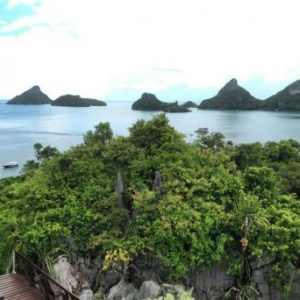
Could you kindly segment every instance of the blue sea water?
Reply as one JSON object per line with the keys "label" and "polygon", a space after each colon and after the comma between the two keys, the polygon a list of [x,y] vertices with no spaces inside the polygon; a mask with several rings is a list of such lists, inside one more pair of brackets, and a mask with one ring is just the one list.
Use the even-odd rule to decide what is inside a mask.
{"label": "blue sea water", "polygon": [[[6,105],[6,101],[0,101],[0,164],[10,161],[16,161],[20,164],[18,168],[4,169],[0,168],[0,177],[17,175],[21,170],[23,163],[30,159],[34,159],[33,145],[38,142],[44,145],[54,146],[63,151],[74,145],[81,143],[85,132],[91,129],[100,122],[109,122],[116,135],[128,135],[128,128],[137,120],[142,118],[148,120],[157,112],[143,112],[131,110],[131,102],[108,102],[107,107],[60,107],[48,105]],[[220,131],[225,135],[226,139],[238,143],[250,142],[287,139],[292,138],[300,141],[300,113],[251,111],[205,111],[193,109],[191,113],[167,113],[171,125],[181,132],[185,134],[188,141],[192,141],[194,131],[201,127],[206,127],[211,131]]]}

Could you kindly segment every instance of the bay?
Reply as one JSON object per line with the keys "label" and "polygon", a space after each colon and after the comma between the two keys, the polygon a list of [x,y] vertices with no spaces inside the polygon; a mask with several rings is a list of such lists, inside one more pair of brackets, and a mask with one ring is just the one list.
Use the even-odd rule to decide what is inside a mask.
{"label": "bay", "polygon": [[[17,175],[21,170],[22,166],[27,160],[34,159],[33,145],[38,142],[45,146],[49,145],[57,147],[60,151],[64,151],[73,146],[82,142],[84,134],[100,122],[109,122],[115,135],[127,135],[129,127],[138,119],[150,119],[159,112],[144,112],[131,110],[131,102],[120,101],[108,102],[106,107],[60,107],[48,105],[6,105],[6,101],[0,101],[0,164],[10,161],[16,161],[20,164],[18,168],[0,169],[0,178]],[[300,113],[252,111],[215,111],[193,109],[191,113],[167,113],[171,124],[179,131],[185,134],[188,141],[192,141],[194,131],[201,127],[207,127],[211,131],[221,131],[227,139],[237,143],[276,141],[283,139],[294,139],[300,141]]]}

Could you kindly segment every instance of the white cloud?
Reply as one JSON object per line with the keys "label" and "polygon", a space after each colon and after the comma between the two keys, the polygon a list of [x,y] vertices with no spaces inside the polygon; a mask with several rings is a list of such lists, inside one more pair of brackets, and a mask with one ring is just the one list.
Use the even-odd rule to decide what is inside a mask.
{"label": "white cloud", "polygon": [[[2,96],[10,97],[35,84],[39,84],[50,96],[55,97],[63,93],[72,93],[95,97],[103,97],[116,88],[125,87],[151,91],[160,90],[180,84],[193,88],[210,87],[220,87],[233,76],[244,81],[258,76],[270,83],[300,78],[300,41],[298,37],[300,2],[295,0],[274,1],[244,0],[206,0],[126,0],[42,0],[35,8],[36,16],[23,18],[5,26],[6,32],[30,26],[30,30],[18,36],[0,36],[1,56],[6,58],[0,61],[0,79]],[[10,0],[10,7],[23,3],[32,5],[37,1],[29,0]],[[156,69],[175,69],[179,72],[157,72]],[[39,27],[40,23],[48,26]]]}
{"label": "white cloud", "polygon": [[33,5],[37,3],[37,0],[9,0],[8,2],[8,6],[9,8],[13,8],[21,4],[28,5]]}
{"label": "white cloud", "polygon": [[24,17],[15,21],[11,23],[6,23],[6,25],[1,28],[1,31],[4,33],[12,32],[17,30],[22,29],[27,27],[31,27],[43,23],[43,20],[37,16],[30,16],[28,17]]}

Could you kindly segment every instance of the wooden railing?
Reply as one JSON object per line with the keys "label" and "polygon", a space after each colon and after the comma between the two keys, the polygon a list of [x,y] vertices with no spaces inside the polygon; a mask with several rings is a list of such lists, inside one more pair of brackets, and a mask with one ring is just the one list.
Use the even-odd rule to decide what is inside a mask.
{"label": "wooden railing", "polygon": [[39,288],[46,300],[81,300],[77,296],[73,294],[52,278],[45,272],[35,264],[18,252],[13,250],[12,262],[11,267],[12,267],[12,271],[24,275],[30,283],[30,284]]}

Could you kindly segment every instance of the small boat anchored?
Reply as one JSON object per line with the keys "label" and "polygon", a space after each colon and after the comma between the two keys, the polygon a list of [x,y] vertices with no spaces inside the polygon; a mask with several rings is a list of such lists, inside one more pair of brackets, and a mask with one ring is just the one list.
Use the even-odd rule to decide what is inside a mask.
{"label": "small boat anchored", "polygon": [[10,161],[12,162],[8,162],[4,164],[3,163],[3,168],[11,168],[19,166],[17,165],[19,164],[15,161]]}

